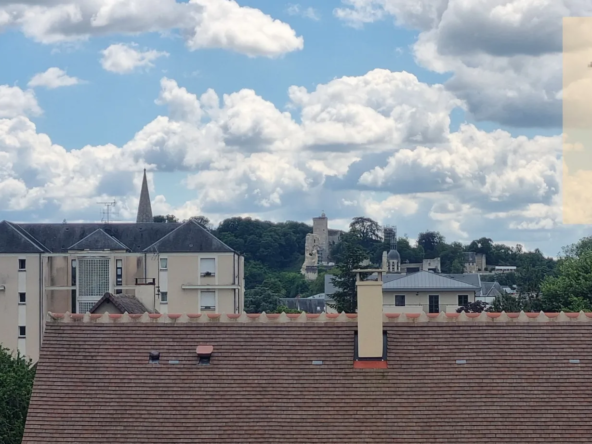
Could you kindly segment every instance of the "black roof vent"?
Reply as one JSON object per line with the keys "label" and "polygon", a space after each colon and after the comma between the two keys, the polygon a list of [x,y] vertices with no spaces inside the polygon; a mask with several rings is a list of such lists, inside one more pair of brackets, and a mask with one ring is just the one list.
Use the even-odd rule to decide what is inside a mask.
{"label": "black roof vent", "polygon": [[151,351],[149,357],[149,363],[156,364],[158,364],[160,359],[160,352],[156,351]]}

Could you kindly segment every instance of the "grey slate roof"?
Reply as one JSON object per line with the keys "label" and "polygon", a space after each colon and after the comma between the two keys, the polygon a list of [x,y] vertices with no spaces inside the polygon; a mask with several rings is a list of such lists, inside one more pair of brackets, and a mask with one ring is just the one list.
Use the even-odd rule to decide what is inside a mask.
{"label": "grey slate roof", "polygon": [[[95,235],[87,240],[93,240],[93,247],[100,250],[109,249],[117,245],[117,250],[123,249],[118,243],[122,244],[132,252],[222,252],[235,252],[231,248],[219,240],[207,230],[193,221],[182,223],[52,223],[48,224],[36,223],[17,224],[4,221],[0,223],[0,253],[39,253],[43,252],[66,253],[69,248],[79,243],[78,247],[84,243],[80,242],[100,229],[109,236]],[[97,241],[102,239],[103,243]]]}
{"label": "grey slate roof", "polygon": [[68,250],[81,250],[79,251],[90,250],[96,251],[105,250],[124,250],[128,251],[130,247],[128,247],[113,237],[109,235],[102,229],[97,229],[86,237],[69,247]]}
{"label": "grey slate roof", "polygon": [[424,271],[420,271],[383,284],[383,291],[457,291],[479,291],[480,287],[474,286],[461,281],[430,272]]}
{"label": "grey slate roof", "polygon": [[466,274],[442,274],[442,276],[448,277],[452,279],[458,280],[467,284],[477,287],[481,287],[482,285],[480,275],[476,273],[470,273]]}
{"label": "grey slate roof", "polygon": [[500,296],[504,294],[504,290],[498,282],[482,282],[482,292],[481,296],[486,297],[495,297]]}
{"label": "grey slate roof", "polygon": [[142,314],[147,312],[152,313],[152,311],[146,308],[141,301],[132,295],[115,295],[107,292],[89,311],[91,314],[97,311],[103,303],[110,302],[122,312],[120,313],[137,314]]}
{"label": "grey slate roof", "polygon": [[203,226],[193,220],[189,220],[153,244],[147,247],[144,251],[151,252],[192,252],[196,251],[211,252],[233,252],[235,251],[217,238]]}
{"label": "grey slate roof", "polygon": [[0,224],[0,251],[3,253],[42,253],[47,251],[33,239],[25,233],[15,224],[3,220]]}

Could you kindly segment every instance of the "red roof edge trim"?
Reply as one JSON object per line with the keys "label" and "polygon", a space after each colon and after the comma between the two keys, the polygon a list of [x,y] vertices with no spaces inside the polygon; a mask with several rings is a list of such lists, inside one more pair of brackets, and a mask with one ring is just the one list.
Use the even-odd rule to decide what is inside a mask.
{"label": "red roof edge trim", "polygon": [[386,369],[388,368],[387,361],[354,361],[354,369]]}

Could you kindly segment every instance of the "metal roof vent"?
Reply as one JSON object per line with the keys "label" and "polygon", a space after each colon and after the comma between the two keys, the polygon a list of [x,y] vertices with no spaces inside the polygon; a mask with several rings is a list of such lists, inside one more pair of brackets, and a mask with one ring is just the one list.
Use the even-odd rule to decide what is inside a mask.
{"label": "metal roof vent", "polygon": [[462,360],[458,359],[460,360],[456,360],[456,364],[463,365],[467,363],[467,361],[466,360]]}
{"label": "metal roof vent", "polygon": [[149,357],[149,363],[154,364],[158,364],[160,359],[160,352],[156,351],[151,351]]}
{"label": "metal roof vent", "polygon": [[207,345],[201,345],[197,346],[196,352],[199,362],[198,360],[199,365],[209,365],[210,363],[211,357],[213,353],[213,346]]}
{"label": "metal roof vent", "polygon": [[322,365],[323,363],[323,361],[319,360],[313,360],[312,363],[314,365]]}
{"label": "metal roof vent", "polygon": [[580,360],[578,359],[572,359],[568,361],[571,363],[569,364],[579,364],[580,362]]}

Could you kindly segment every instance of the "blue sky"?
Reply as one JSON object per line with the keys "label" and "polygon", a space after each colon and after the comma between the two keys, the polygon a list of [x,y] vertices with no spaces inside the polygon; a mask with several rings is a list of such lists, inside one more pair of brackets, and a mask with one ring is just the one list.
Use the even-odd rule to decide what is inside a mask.
{"label": "blue sky", "polygon": [[[0,86],[0,123],[0,153],[5,152],[8,166],[0,172],[0,196],[4,208],[0,217],[9,220],[95,220],[99,211],[96,202],[116,198],[120,220],[133,220],[142,168],[149,167],[155,212],[172,212],[183,218],[198,212],[217,220],[239,214],[279,221],[289,219],[307,221],[325,209],[336,228],[344,228],[350,218],[364,213],[415,237],[420,229],[438,229],[450,240],[468,241],[486,235],[497,241],[542,248],[550,256],[586,232],[586,226],[564,226],[561,222],[560,188],[561,102],[553,97],[561,90],[561,55],[556,52],[556,40],[561,38],[561,14],[555,9],[520,10],[521,17],[500,15],[497,6],[518,4],[512,0],[477,1],[474,8],[459,1],[361,0],[354,4],[346,0],[285,2],[264,0],[197,0],[182,2],[149,0],[139,8],[110,10],[106,1],[39,1],[42,13],[26,15],[37,1],[10,4],[0,1]],[[111,47],[114,63],[149,51],[165,53],[129,70],[105,68],[102,52]],[[537,43],[519,50],[507,43],[533,33],[532,20],[548,24]],[[34,85],[29,80],[56,67],[70,83],[55,86],[48,75]],[[221,107],[212,113],[202,95],[211,88],[218,95]],[[57,12],[77,8],[80,20],[56,19]],[[459,25],[467,14],[475,17],[474,28]],[[94,17],[103,17],[103,29],[92,24]],[[11,18],[1,28],[3,11]],[[37,22],[44,13],[53,18]],[[254,90],[254,99],[243,91]]]}

